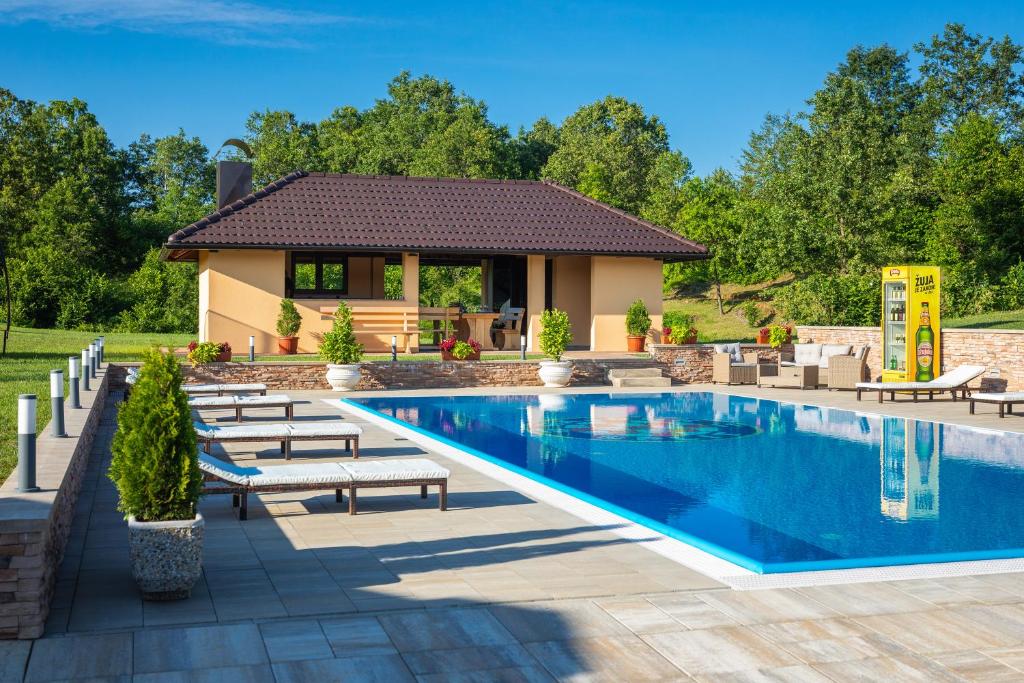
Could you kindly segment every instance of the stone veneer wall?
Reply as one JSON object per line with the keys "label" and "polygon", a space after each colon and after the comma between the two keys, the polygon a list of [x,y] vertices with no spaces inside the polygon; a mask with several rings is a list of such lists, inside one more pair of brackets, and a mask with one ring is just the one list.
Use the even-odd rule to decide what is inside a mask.
{"label": "stone veneer wall", "polygon": [[[67,543],[82,481],[88,463],[94,437],[102,416],[109,388],[107,372],[101,371],[91,383],[94,389],[81,395],[82,410],[65,409],[67,438],[52,438],[49,425],[37,436],[37,484],[41,490],[34,493],[17,492],[17,472],[13,473],[0,488],[0,639],[33,639],[42,635],[55,589],[57,572]],[[50,400],[41,394],[39,401]]]}
{"label": "stone veneer wall", "polygon": [[[940,356],[940,366],[944,373],[964,364],[985,365],[989,371],[978,383],[983,389],[993,391],[1024,391],[1024,330],[946,328],[941,331]],[[837,343],[859,345],[870,344],[871,348],[868,358],[868,367],[872,378],[880,378],[883,362],[881,355],[881,333],[878,327],[844,327],[798,326],[796,330],[799,341],[809,343]]]}

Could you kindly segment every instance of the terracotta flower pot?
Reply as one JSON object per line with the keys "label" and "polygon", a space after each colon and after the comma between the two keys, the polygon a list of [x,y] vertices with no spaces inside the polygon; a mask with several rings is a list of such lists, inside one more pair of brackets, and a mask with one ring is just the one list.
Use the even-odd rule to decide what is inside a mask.
{"label": "terracotta flower pot", "polygon": [[278,337],[278,345],[279,353],[287,355],[292,355],[297,352],[298,336],[293,336],[289,337]]}
{"label": "terracotta flower pot", "polygon": [[646,337],[637,335],[627,335],[627,348],[628,352],[644,352]]}
{"label": "terracotta flower pot", "polygon": [[757,344],[769,344],[769,334],[762,334],[759,332],[757,336]]}

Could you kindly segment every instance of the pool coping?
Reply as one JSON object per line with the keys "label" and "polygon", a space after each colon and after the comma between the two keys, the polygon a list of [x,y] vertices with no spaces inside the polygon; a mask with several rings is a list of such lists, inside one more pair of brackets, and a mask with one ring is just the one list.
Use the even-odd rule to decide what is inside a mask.
{"label": "pool coping", "polygon": [[[887,558],[786,563],[774,563],[768,566],[793,566],[791,571],[758,571],[766,565],[684,532],[674,531],[680,538],[665,533],[635,518],[648,519],[641,515],[619,514],[617,506],[421,428],[383,414],[347,398],[322,399],[325,403],[342,409],[506,484],[512,488],[594,524],[610,527],[611,532],[640,544],[657,553],[738,590],[825,585],[862,582],[949,577],[1024,571],[1024,558],[1019,550],[1007,550],[1007,557],[972,559],[969,553],[952,553],[907,557],[910,561],[886,565]],[[697,392],[775,401],[781,404],[852,411],[848,409],[730,392],[717,392],[703,387]],[[592,395],[598,392],[515,392],[524,396]],[[1001,431],[924,418],[923,421],[945,424],[987,432]],[[421,392],[400,391],[386,393],[396,398],[424,396]],[[642,391],[635,394],[659,395],[680,392]],[[884,413],[862,411],[867,415],[885,417]],[[918,557],[935,558],[930,561],[914,562]],[[461,396],[453,390],[445,396]],[[858,566],[842,566],[856,561]]]}

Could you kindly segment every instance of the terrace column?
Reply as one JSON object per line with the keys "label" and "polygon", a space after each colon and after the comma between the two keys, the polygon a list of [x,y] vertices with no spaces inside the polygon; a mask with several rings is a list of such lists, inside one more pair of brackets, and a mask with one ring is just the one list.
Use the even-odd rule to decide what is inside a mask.
{"label": "terrace column", "polygon": [[[419,255],[414,253],[402,252],[402,268],[403,298],[405,305],[415,313],[418,321],[419,301]],[[413,337],[411,344],[411,350],[416,353],[419,349],[419,337]]]}
{"label": "terrace column", "polygon": [[545,288],[545,255],[527,255],[527,264],[526,307],[529,318],[527,328],[527,350],[531,352],[540,352],[538,337],[540,330],[540,318],[544,308],[546,295]]}

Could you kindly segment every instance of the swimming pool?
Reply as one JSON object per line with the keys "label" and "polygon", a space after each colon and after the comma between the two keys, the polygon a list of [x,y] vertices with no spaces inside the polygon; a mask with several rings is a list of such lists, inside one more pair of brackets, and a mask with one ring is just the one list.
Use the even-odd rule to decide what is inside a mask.
{"label": "swimming pool", "polygon": [[534,396],[389,397],[349,399],[353,403],[410,426],[480,457],[556,488],[753,571],[767,573],[1018,557],[1024,557],[1024,435],[706,392],[635,395],[555,394]]}

